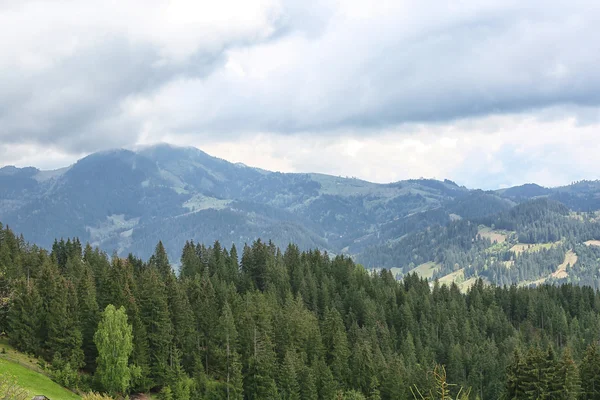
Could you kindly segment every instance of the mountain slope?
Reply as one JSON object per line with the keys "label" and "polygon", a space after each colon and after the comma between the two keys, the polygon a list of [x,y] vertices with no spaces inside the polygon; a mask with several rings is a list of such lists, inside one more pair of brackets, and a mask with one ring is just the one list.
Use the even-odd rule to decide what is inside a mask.
{"label": "mountain slope", "polygon": [[264,171],[212,157],[197,149],[158,145],[136,151],[118,150],[96,153],[82,159],[70,167],[53,173],[30,168],[19,169],[7,167],[0,170],[0,219],[17,231],[25,234],[34,242],[46,247],[50,246],[54,236],[74,236],[122,253],[130,252],[146,258],[151,253],[156,239],[162,238],[172,258],[178,259],[179,241],[186,238],[209,243],[215,240],[242,245],[259,237],[272,240],[281,247],[293,240],[303,248],[319,247],[334,253],[346,251],[358,253],[373,234],[390,221],[442,207],[444,203],[466,194],[468,190],[448,181],[414,180],[382,185],[359,180],[316,174],[292,174]]}
{"label": "mountain slope", "polygon": [[[157,145],[135,151],[117,150],[95,153],[66,168],[55,171],[43,171],[33,168],[4,167],[0,169],[0,220],[41,246],[50,247],[54,238],[78,236],[83,240],[123,254],[131,252],[140,257],[148,257],[159,239],[163,241],[172,260],[178,260],[181,240],[209,243],[219,239],[224,245],[249,243],[260,237],[282,247],[293,241],[303,249],[319,247],[335,254],[344,253],[356,256],[367,265],[378,265],[379,257],[368,258],[378,246],[391,247],[407,236],[462,219],[491,226],[490,217],[506,212],[518,204],[541,198],[560,201],[574,211],[600,210],[600,183],[586,181],[559,188],[546,188],[533,184],[494,191],[469,190],[452,182],[423,179],[381,184],[315,173],[284,173],[265,171],[213,157],[195,148]],[[382,265],[399,266],[403,257],[393,256]]]}

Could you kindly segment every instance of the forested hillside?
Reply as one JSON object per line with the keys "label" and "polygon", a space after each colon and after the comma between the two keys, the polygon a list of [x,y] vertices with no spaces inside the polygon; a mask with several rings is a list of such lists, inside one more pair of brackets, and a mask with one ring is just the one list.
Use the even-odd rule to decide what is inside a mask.
{"label": "forested hillside", "polygon": [[545,198],[528,201],[494,214],[480,214],[468,219],[460,219],[444,224],[433,224],[423,229],[405,235],[393,242],[371,246],[357,257],[358,261],[369,267],[376,268],[382,267],[390,269],[399,277],[414,271],[421,275],[461,284],[463,290],[480,278],[486,282],[501,285],[538,285],[542,283],[574,283],[600,287],[600,220],[597,212],[572,212],[564,204]]}
{"label": "forested hillside", "polygon": [[[181,244],[188,240],[212,244],[216,239],[227,245],[236,244],[239,248],[260,238],[271,240],[282,249],[292,241],[302,250],[323,249],[332,254],[346,254],[366,266],[408,269],[406,258],[392,249],[406,236],[423,234],[424,230],[442,228],[459,220],[519,233],[511,243],[548,243],[548,235],[536,227],[532,220],[517,221],[506,212],[521,212],[517,205],[547,200],[552,204],[559,202],[571,213],[593,213],[600,210],[600,183],[586,181],[559,188],[543,188],[534,184],[495,191],[470,190],[449,180],[415,179],[385,184],[377,184],[353,178],[310,173],[284,173],[265,171],[213,157],[197,149],[158,145],[136,151],[117,150],[94,153],[65,168],[54,171],[41,171],[35,168],[0,167],[0,220],[42,247],[50,250],[54,238],[76,237],[124,257],[131,253],[145,260],[152,254],[156,243],[161,240],[174,265],[178,266]],[[565,214],[565,210],[552,209],[553,214]],[[413,262],[417,268],[422,257],[417,256]],[[462,263],[458,269],[468,268],[469,264]],[[539,236],[531,236],[533,228]]]}
{"label": "forested hillside", "polygon": [[[111,256],[76,239],[55,242],[50,252],[29,244],[6,227],[0,228],[0,329],[17,349],[43,358],[52,377],[63,384],[84,391],[94,389],[114,394],[155,391],[164,399],[411,399],[415,390],[426,393],[435,383],[431,372],[437,363],[445,366],[449,382],[463,386],[471,399],[531,398],[597,399],[600,386],[600,355],[597,344],[600,327],[600,294],[589,287],[570,284],[532,288],[487,286],[480,278],[463,294],[456,284],[431,283],[411,273],[398,282],[389,270],[370,272],[343,255],[334,257],[317,250],[302,252],[293,244],[282,251],[271,243],[257,241],[240,249],[223,247],[217,242],[210,246],[188,242],[182,247],[180,274],[174,273],[161,242],[148,260]],[[458,229],[472,236],[477,230],[461,222],[447,227],[456,247],[479,247],[482,240],[462,242]],[[505,221],[519,221],[520,216],[508,213]],[[584,264],[595,257],[586,253]],[[123,360],[113,366],[110,360]]]}

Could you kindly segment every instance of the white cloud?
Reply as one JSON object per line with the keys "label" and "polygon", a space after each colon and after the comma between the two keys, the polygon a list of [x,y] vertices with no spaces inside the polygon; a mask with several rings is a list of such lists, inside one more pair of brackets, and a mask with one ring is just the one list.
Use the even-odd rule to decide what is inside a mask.
{"label": "white cloud", "polygon": [[404,125],[367,135],[349,131],[340,131],[335,135],[323,135],[305,132],[293,135],[265,133],[227,140],[201,139],[196,135],[168,136],[157,139],[180,145],[193,145],[221,158],[267,169],[288,172],[317,172],[345,176],[351,176],[382,183],[418,177],[443,179],[448,178],[473,188],[493,189],[531,182],[549,186],[564,185],[583,178],[597,179],[596,171],[600,170],[600,141],[598,137],[600,123],[582,125],[573,117],[549,120],[543,116],[553,111],[548,109],[532,115],[513,114],[461,120],[450,123]]}
{"label": "white cloud", "polygon": [[0,164],[54,166],[95,150],[162,141],[195,145],[224,158],[272,169],[326,172],[384,182],[418,176],[449,177],[471,186],[496,187],[534,180],[551,185],[594,175],[598,146],[594,137],[600,124],[600,40],[600,14],[593,0],[506,0],[426,1],[252,0],[197,1],[185,0],[80,1],[62,0],[53,2],[27,0],[0,2],[0,35],[11,40],[0,40]]}

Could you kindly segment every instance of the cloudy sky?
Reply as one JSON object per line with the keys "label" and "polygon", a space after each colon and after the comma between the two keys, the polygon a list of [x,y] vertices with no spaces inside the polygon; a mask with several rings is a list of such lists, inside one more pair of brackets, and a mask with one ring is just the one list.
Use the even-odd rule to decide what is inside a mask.
{"label": "cloudy sky", "polygon": [[414,177],[449,178],[471,187],[495,188],[529,182],[551,185],[565,184],[575,180],[600,178],[600,9],[594,0],[463,0],[448,2],[436,0],[391,1],[281,0],[135,0],[121,1],[41,0],[0,0],[0,165],[36,166],[44,169],[62,167],[93,151],[118,147],[129,148],[159,142],[195,146],[222,158],[268,169],[295,172],[321,172],[385,182]]}

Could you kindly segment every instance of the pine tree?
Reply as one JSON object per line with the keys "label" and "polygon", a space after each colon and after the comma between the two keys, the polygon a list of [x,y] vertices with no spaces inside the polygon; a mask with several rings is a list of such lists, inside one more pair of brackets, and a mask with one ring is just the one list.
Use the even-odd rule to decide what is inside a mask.
{"label": "pine tree", "polygon": [[149,264],[155,267],[161,275],[164,280],[168,274],[172,273],[172,269],[168,259],[168,257],[162,241],[159,241],[155,249],[154,253],[150,259]]}
{"label": "pine tree", "polygon": [[8,314],[9,338],[11,343],[17,348],[28,353],[39,354],[41,347],[40,333],[43,314],[43,303],[36,286],[32,282],[23,279],[17,282]]}
{"label": "pine tree", "polygon": [[300,396],[301,400],[318,400],[318,392],[315,377],[315,375],[310,367],[304,366],[299,376]]}
{"label": "pine tree", "polygon": [[327,361],[333,375],[335,381],[345,389],[349,376],[349,368],[348,364],[350,356],[350,353],[346,331],[342,318],[337,309],[326,310],[323,331],[323,340],[327,355]]}
{"label": "pine tree", "polygon": [[183,248],[181,259],[180,278],[193,278],[201,272],[201,265],[200,260],[196,252],[196,248],[193,241],[188,243],[187,240]]}
{"label": "pine tree", "polygon": [[523,370],[523,390],[525,395],[529,398],[537,399],[546,397],[548,393],[547,383],[544,378],[545,374],[545,365],[546,361],[543,353],[537,348],[531,347],[526,356],[526,361]]}
{"label": "pine tree", "polygon": [[285,355],[280,372],[279,385],[282,400],[300,400],[300,391],[296,369],[296,365],[297,361],[295,355],[289,350]]}
{"label": "pine tree", "polygon": [[600,399],[600,353],[596,343],[592,343],[588,347],[582,360],[580,369],[581,385],[581,394],[580,398],[584,400],[596,400]]}
{"label": "pine tree", "polygon": [[204,370],[207,376],[212,376],[215,372],[213,365],[216,355],[216,345],[215,347],[217,324],[214,323],[219,320],[219,309],[214,288],[206,270],[200,275],[196,275],[195,279],[188,282],[188,296],[190,304],[194,314],[194,319],[196,323],[195,330],[195,352],[196,356],[200,357],[204,365]]}
{"label": "pine tree", "polygon": [[237,350],[238,346],[238,334],[230,307],[227,302],[223,308],[219,323],[219,345],[221,356],[220,355],[222,367],[219,369],[223,371],[223,379],[226,385],[225,389],[228,400],[233,399],[240,400],[243,396],[243,379],[241,369],[240,357]]}
{"label": "pine tree", "polygon": [[172,327],[169,313],[167,296],[164,283],[156,268],[149,268],[142,275],[140,289],[140,317],[146,329],[146,333],[148,341],[148,352],[150,356],[150,377],[155,386],[163,386],[167,379],[169,367],[169,357],[171,349],[172,335]]}
{"label": "pine tree", "polygon": [[562,356],[558,363],[557,368],[552,378],[557,384],[555,391],[550,393],[552,398],[563,400],[574,400],[578,399],[580,393],[581,383],[579,377],[579,371],[572,357],[570,349],[568,347],[563,350]]}
{"label": "pine tree", "polygon": [[368,399],[366,400],[381,400],[381,396],[379,388],[379,382],[378,380],[374,375],[371,379],[369,394]]}
{"label": "pine tree", "polygon": [[73,369],[80,369],[83,365],[84,355],[82,349],[83,340],[77,319],[77,297],[73,285],[60,276],[53,281],[56,286],[52,289],[55,294],[48,304],[48,309],[46,315],[46,324],[48,332],[47,340],[45,346],[47,350],[47,357],[51,360],[57,357],[69,363]]}
{"label": "pine tree", "polygon": [[512,361],[507,370],[507,399],[520,399],[525,398],[525,361],[523,358],[519,349],[515,349]]}
{"label": "pine tree", "polygon": [[174,346],[184,355],[184,364],[190,372],[193,365],[194,341],[194,316],[186,293],[180,282],[176,279],[175,274],[172,272],[165,276],[165,288],[167,295],[169,312],[173,329]]}
{"label": "pine tree", "polygon": [[97,350],[93,338],[98,325],[100,314],[96,298],[96,290],[94,278],[91,269],[88,265],[84,265],[81,278],[78,287],[79,320],[81,328],[82,338],[82,349],[84,353],[84,360],[87,370],[91,371],[95,369],[95,364],[97,356]]}
{"label": "pine tree", "polygon": [[313,367],[316,371],[316,379],[318,395],[319,400],[329,400],[334,398],[337,390],[337,384],[334,379],[333,375],[330,369],[327,365],[323,359],[319,359]]}

